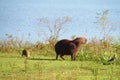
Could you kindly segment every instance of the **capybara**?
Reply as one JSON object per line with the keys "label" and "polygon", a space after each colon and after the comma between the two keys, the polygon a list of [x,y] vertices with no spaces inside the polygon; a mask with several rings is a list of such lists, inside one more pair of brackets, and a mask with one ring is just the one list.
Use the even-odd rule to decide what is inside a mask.
{"label": "capybara", "polygon": [[55,47],[56,57],[56,59],[58,59],[58,55],[60,55],[60,57],[64,60],[63,56],[66,55],[71,55],[71,60],[75,60],[77,51],[80,50],[81,45],[86,43],[87,41],[87,39],[83,37],[77,37],[76,39],[72,40],[64,39],[57,42],[54,47]]}
{"label": "capybara", "polygon": [[22,52],[22,56],[29,57],[30,57],[30,52],[28,50],[24,49]]}

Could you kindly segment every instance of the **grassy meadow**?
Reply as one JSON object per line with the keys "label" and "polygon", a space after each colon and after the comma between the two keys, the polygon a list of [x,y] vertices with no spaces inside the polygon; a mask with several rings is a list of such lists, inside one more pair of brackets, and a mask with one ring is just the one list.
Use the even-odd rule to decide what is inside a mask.
{"label": "grassy meadow", "polygon": [[[29,58],[23,57],[21,56],[22,48],[17,47],[19,48],[7,46],[2,48],[1,46],[0,50],[0,79],[3,80],[119,80],[120,78],[119,74],[120,74],[120,57],[119,45],[113,45],[108,42],[98,42],[92,41],[88,43],[84,45],[83,44],[81,51],[79,51],[77,57],[76,61],[71,61],[71,60],[70,56],[65,56],[63,57],[67,60],[62,60],[59,56],[59,60],[55,60],[55,52],[53,48],[53,44],[40,44],[40,43],[33,45],[30,47],[27,46],[27,49],[29,49],[31,53],[31,55]],[[117,58],[114,63],[110,63],[106,62],[112,57],[115,52],[116,52],[117,56]],[[25,45],[23,48],[26,48]]]}
{"label": "grassy meadow", "polygon": [[59,60],[55,60],[54,57],[36,56],[35,58],[35,56],[28,59],[25,58],[20,56],[21,55],[7,55],[7,57],[5,53],[5,55],[0,55],[0,78],[3,80],[37,80],[87,80],[119,80],[120,78],[119,73],[120,75],[120,66],[115,64],[109,65],[104,65],[101,63],[97,63],[93,61],[71,61],[69,57],[65,56],[68,59],[64,61],[60,59]]}

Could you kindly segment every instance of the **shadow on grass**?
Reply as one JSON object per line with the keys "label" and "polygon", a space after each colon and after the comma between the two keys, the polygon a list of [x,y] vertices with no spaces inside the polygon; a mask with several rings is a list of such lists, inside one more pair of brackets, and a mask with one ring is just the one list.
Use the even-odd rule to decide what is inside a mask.
{"label": "shadow on grass", "polygon": [[44,58],[31,58],[28,60],[42,60],[51,61],[55,61],[57,59],[50,59],[46,58],[48,59]]}

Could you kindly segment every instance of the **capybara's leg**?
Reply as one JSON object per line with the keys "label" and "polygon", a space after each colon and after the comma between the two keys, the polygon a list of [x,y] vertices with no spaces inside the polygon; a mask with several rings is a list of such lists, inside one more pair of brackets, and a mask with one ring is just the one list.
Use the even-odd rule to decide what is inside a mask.
{"label": "capybara's leg", "polygon": [[76,56],[75,55],[73,60],[76,60]]}
{"label": "capybara's leg", "polygon": [[73,60],[76,60],[76,55],[74,53],[73,58]]}
{"label": "capybara's leg", "polygon": [[56,56],[56,60],[58,60],[58,53]]}
{"label": "capybara's leg", "polygon": [[65,59],[63,57],[63,55],[60,55],[60,56],[64,61]]}
{"label": "capybara's leg", "polygon": [[29,54],[27,52],[26,57],[29,57]]}
{"label": "capybara's leg", "polygon": [[72,61],[74,57],[72,56],[74,55],[71,55],[71,59]]}
{"label": "capybara's leg", "polygon": [[71,55],[71,60],[75,60],[76,59],[74,54]]}

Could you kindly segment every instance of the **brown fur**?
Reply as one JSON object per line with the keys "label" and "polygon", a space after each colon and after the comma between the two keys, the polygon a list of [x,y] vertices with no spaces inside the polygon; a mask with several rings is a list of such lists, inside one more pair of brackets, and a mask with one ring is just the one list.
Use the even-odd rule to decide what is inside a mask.
{"label": "brown fur", "polygon": [[71,60],[75,60],[77,51],[80,49],[81,45],[86,43],[87,41],[87,39],[83,37],[79,37],[73,40],[64,39],[59,41],[55,44],[56,58],[57,59],[58,59],[58,55],[60,55],[60,57],[64,60],[63,56],[66,55],[71,55]]}
{"label": "brown fur", "polygon": [[22,56],[29,57],[30,57],[30,52],[28,50],[24,49],[22,52]]}

